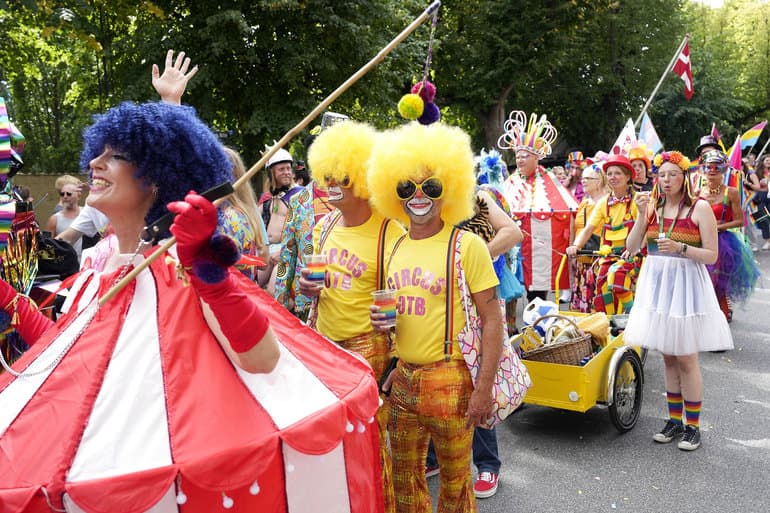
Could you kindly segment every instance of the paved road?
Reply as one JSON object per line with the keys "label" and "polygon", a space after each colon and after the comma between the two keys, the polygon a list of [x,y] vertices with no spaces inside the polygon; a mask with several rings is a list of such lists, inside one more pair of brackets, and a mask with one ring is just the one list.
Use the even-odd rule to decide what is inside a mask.
{"label": "paved road", "polygon": [[[770,305],[770,279],[765,278],[763,285],[744,308],[737,308],[731,325],[736,350],[721,354],[701,354],[701,366],[704,378],[704,398],[701,419],[703,445],[696,452],[689,453],[678,450],[675,444],[657,445],[650,437],[662,427],[666,417],[662,357],[656,353],[650,354],[646,362],[643,407],[636,428],[621,435],[611,424],[606,408],[597,407],[583,414],[529,405],[497,427],[502,463],[499,492],[494,497],[478,501],[480,513],[569,513],[626,512],[659,513],[671,511],[765,513],[770,510],[767,491],[770,484]],[[770,277],[770,251],[757,254],[764,275]],[[436,496],[438,478],[430,478],[430,486]]]}

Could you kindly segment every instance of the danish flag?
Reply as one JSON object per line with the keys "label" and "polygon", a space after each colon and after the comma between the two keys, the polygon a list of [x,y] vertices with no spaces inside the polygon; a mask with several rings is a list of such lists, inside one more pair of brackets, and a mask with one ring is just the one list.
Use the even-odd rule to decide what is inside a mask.
{"label": "danish flag", "polygon": [[679,76],[684,82],[684,94],[686,99],[690,100],[694,94],[694,90],[691,67],[689,47],[689,42],[686,41],[681,51],[673,68],[673,72]]}

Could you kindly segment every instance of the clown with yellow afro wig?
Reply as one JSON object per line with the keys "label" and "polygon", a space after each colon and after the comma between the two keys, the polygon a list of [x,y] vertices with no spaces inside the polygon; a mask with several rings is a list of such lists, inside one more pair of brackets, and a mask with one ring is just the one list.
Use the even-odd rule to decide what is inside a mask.
{"label": "clown with yellow afro wig", "polygon": [[377,136],[376,130],[368,124],[352,121],[343,121],[323,130],[310,147],[308,154],[308,163],[314,175],[329,188],[330,201],[334,201],[335,185],[329,186],[331,182],[336,183],[336,187],[352,187],[353,194],[357,197],[364,199],[369,199],[369,190],[367,186],[367,171],[366,164],[376,140]]}
{"label": "clown with yellow afro wig", "polygon": [[440,216],[445,223],[455,225],[473,216],[473,211],[475,189],[474,158],[469,137],[463,130],[440,123],[424,125],[414,122],[381,134],[372,152],[369,162],[368,185],[372,207],[387,217],[399,220],[406,225],[410,221],[396,193],[398,184],[409,180],[420,182],[430,177],[438,178],[443,188],[443,204]]}

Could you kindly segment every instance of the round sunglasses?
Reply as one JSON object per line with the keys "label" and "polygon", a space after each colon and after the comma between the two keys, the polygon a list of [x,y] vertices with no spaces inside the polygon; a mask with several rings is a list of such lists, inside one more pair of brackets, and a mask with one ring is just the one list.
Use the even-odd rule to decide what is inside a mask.
{"label": "round sunglasses", "polygon": [[401,200],[408,200],[415,196],[418,189],[428,198],[435,200],[440,199],[443,195],[443,186],[440,180],[434,177],[431,177],[418,184],[411,180],[406,180],[398,183],[396,187],[397,196]]}
{"label": "round sunglasses", "polygon": [[340,181],[336,180],[335,178],[330,175],[326,175],[322,178],[324,182],[327,187],[333,182],[334,184],[343,188],[348,188],[351,186],[351,182],[350,177],[346,176]]}

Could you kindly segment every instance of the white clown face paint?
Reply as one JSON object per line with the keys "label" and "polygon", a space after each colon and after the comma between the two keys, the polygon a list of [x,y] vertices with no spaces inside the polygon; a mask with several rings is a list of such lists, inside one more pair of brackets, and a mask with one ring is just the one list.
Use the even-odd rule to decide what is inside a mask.
{"label": "white clown face paint", "polygon": [[433,209],[435,205],[433,200],[423,196],[419,197],[414,197],[405,203],[405,208],[408,213],[418,217],[422,217],[428,215]]}
{"label": "white clown face paint", "polygon": [[344,196],[343,190],[340,186],[334,185],[336,186],[328,186],[327,189],[328,197],[328,201],[333,202],[342,200]]}

